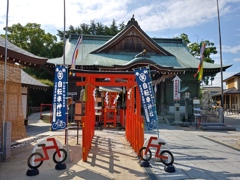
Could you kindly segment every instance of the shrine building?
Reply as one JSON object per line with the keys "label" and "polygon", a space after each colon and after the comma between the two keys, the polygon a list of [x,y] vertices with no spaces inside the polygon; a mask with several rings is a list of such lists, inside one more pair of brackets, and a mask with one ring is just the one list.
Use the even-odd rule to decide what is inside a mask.
{"label": "shrine building", "polygon": [[[157,110],[158,114],[173,113],[174,111],[174,103],[180,103],[180,112],[184,114],[185,108],[184,100],[180,93],[186,90],[190,92],[190,99],[199,98],[199,89],[200,83],[194,75],[197,71],[199,63],[199,60],[190,54],[187,46],[182,39],[168,38],[150,38],[141,28],[135,18],[131,18],[124,29],[114,36],[92,35],[83,35],[81,45],[80,43],[78,56],[76,60],[76,64],[75,69],[90,71],[108,71],[113,73],[116,72],[130,72],[135,69],[148,66],[151,70],[152,82],[154,87],[156,100]],[[65,63],[69,68],[71,67],[72,57],[79,35],[72,34],[66,41],[65,52]],[[221,71],[221,65],[204,62],[203,78],[206,76],[211,76],[215,75]],[[69,92],[75,92],[78,94],[72,98],[75,100],[79,99],[80,95],[81,87],[77,87],[76,83],[79,79],[73,76],[69,76],[68,89]],[[44,66],[52,72],[56,64],[63,64],[63,57],[49,59]],[[190,115],[192,113],[193,105],[191,100],[188,107]],[[174,78],[178,78],[179,83],[177,87],[174,84]],[[224,71],[232,65],[223,65],[222,70]]]}

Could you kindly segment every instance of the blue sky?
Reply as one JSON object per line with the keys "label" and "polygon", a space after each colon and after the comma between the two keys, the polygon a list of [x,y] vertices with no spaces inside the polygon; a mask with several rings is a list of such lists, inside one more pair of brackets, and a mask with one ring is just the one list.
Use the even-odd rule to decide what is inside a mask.
{"label": "blue sky", "polygon": [[[133,14],[141,27],[150,37],[165,38],[172,38],[184,33],[188,35],[191,42],[199,42],[202,40],[209,40],[214,43],[218,51],[217,55],[212,56],[216,64],[220,64],[219,37],[218,31],[217,4],[217,0],[66,0],[66,29],[72,24],[75,28],[82,23],[89,23],[91,19],[109,26],[114,18],[119,25],[122,21],[126,24]],[[57,34],[57,29],[63,30],[63,1],[57,0],[43,0],[39,1],[27,0],[9,0],[9,18],[8,22],[9,26],[18,23],[24,25],[29,22],[41,24],[42,29],[55,35]],[[232,67],[228,68],[223,74],[223,79],[225,79],[239,72],[240,72],[240,0],[218,0],[219,4],[221,28],[222,50],[222,61],[224,65],[232,64]],[[3,28],[6,24],[6,8],[7,0],[2,0],[0,8],[0,34],[4,34]],[[212,84],[220,86],[220,74],[219,72]]]}

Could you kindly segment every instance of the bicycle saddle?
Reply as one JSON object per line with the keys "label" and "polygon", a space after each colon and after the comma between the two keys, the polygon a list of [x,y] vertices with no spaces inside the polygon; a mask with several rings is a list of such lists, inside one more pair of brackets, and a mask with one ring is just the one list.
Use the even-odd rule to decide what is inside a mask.
{"label": "bicycle saddle", "polygon": [[159,145],[165,145],[165,142],[158,142]]}

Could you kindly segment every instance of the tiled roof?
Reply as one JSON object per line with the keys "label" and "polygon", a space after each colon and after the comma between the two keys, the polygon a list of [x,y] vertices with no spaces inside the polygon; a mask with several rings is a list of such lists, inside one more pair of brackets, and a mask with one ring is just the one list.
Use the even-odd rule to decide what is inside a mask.
{"label": "tiled roof", "polygon": [[[47,59],[47,58],[40,57],[33,54],[27,51],[22,49],[8,41],[7,43],[8,55],[7,53],[8,57],[9,57],[13,59],[20,60],[22,62],[27,62],[32,64],[32,65],[36,64],[38,65],[42,65],[46,63]],[[5,53],[5,39],[0,36],[0,56],[1,54],[4,55]]]}
{"label": "tiled roof", "polygon": [[[78,57],[76,61],[76,66],[81,66],[81,65],[85,66],[98,65],[106,66],[121,65],[125,65],[134,61],[136,53],[129,52],[111,53],[90,53],[99,47],[103,44],[107,42],[111,37],[97,36],[87,35],[83,37],[83,41],[79,48],[79,52]],[[150,60],[157,63],[161,66],[165,66],[177,68],[191,68],[196,69],[198,68],[199,60],[194,57],[188,52],[188,48],[179,40],[173,39],[159,39],[154,38],[157,44],[167,51],[175,56],[164,56],[154,55],[150,54]],[[67,65],[71,65],[73,51],[78,38],[76,35],[70,39],[67,39],[66,44],[65,58],[65,62]],[[218,69],[221,67],[220,64],[213,64],[204,62],[204,69]],[[60,57],[59,58],[49,59],[46,63],[57,64],[62,64],[64,58]],[[232,65],[223,65],[224,70]]]}
{"label": "tiled roof", "polygon": [[[166,50],[168,51],[176,57],[179,64],[180,63],[183,67],[188,68],[198,68],[199,60],[197,59],[189,53],[189,51],[185,44],[180,40],[182,39],[168,39],[154,38],[154,39],[158,44],[158,45],[162,47]],[[221,67],[220,64],[215,64],[204,62],[204,69],[220,68]],[[222,67],[226,68],[232,65],[225,65]]]}
{"label": "tiled roof", "polygon": [[[223,90],[223,94],[225,95],[230,94],[240,94],[240,90],[238,90],[234,87],[232,88]],[[219,93],[216,93],[212,96],[217,96],[221,95],[221,92],[217,92]]]}
{"label": "tiled roof", "polygon": [[168,56],[172,56],[172,54],[167,51],[160,46],[151,38],[140,28],[137,21],[135,21],[135,18],[130,18],[132,19],[128,21],[127,25],[124,29],[114,36],[101,46],[97,49],[92,52],[92,53],[96,53],[108,51],[109,48],[114,47],[114,45],[120,42],[124,37],[129,36],[129,32],[131,34],[138,34],[138,38],[139,36],[142,42],[143,42],[152,49],[154,49],[155,53]]}
{"label": "tiled roof", "polygon": [[234,75],[227,78],[223,80],[223,82],[227,82],[229,80],[234,78],[235,77],[239,77],[240,75],[240,73],[236,73],[238,74],[234,74]]}
{"label": "tiled roof", "polygon": [[22,70],[21,71],[21,82],[22,86],[34,88],[45,90],[46,90],[50,87],[47,85],[46,85],[35,79]]}
{"label": "tiled roof", "polygon": [[215,86],[207,85],[209,86],[206,85],[202,87],[203,90],[207,90],[212,92],[215,91],[213,92],[218,92],[222,89],[221,88],[220,86]]}
{"label": "tiled roof", "polygon": [[[76,61],[76,66],[88,66],[97,65],[109,67],[116,65],[125,66],[138,61],[135,57],[135,55],[141,52],[136,53],[136,49],[134,53],[132,52],[126,52],[124,48],[121,43],[125,37],[136,36],[150,49],[148,60],[151,62],[155,63],[162,67],[172,67],[175,69],[184,70],[182,69],[197,70],[200,61],[190,54],[187,46],[183,43],[181,39],[172,39],[154,38],[150,38],[140,27],[133,17],[124,29],[116,35],[112,37],[113,36],[84,35],[82,43],[79,48],[79,54]],[[69,39],[66,41],[65,56],[65,61],[66,65],[71,65],[72,57],[75,46],[79,35],[71,35]],[[213,70],[219,71],[222,65],[218,64],[213,64],[204,62],[204,70]],[[46,63],[59,64],[63,63],[62,57],[58,58],[50,59]],[[222,70],[224,70],[232,65],[224,65]]]}

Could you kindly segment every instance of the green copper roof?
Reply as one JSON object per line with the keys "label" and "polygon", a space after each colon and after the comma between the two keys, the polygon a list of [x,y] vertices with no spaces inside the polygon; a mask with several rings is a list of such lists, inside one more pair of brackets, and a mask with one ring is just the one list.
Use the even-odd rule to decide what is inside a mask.
{"label": "green copper roof", "polygon": [[[188,48],[179,40],[181,39],[166,39],[154,38],[154,39],[157,43],[160,46],[172,54],[177,58],[177,60],[183,67],[188,68],[198,68],[199,60],[190,54]],[[204,62],[204,69],[220,68],[220,64],[215,64]],[[232,65],[226,65],[223,67],[227,67]]]}
{"label": "green copper roof", "polygon": [[[76,65],[92,65],[98,62],[98,58],[97,56],[93,56],[90,54],[89,53],[93,51],[99,47],[107,41],[105,37],[104,39],[104,36],[98,36],[94,37],[87,35],[88,39],[87,40],[85,36],[83,36],[83,40],[79,47],[79,51],[78,56],[76,61]],[[72,61],[72,57],[77,41],[79,35],[76,36],[76,35],[66,40],[65,51],[65,64],[67,65],[71,65]],[[57,64],[62,64],[63,60],[63,57],[59,57],[59,58],[50,59],[47,61],[48,63]],[[100,59],[102,58],[100,57],[99,57]]]}
{"label": "green copper roof", "polygon": [[[83,37],[83,41],[79,48],[79,53],[76,61],[76,65],[79,66],[84,65],[82,66],[100,65],[105,66],[122,65],[126,65],[134,60],[136,53],[127,52],[109,53],[99,52],[101,53],[93,52],[107,42],[113,37],[109,36],[99,36],[87,35]],[[181,69],[182,68],[191,68],[196,69],[198,68],[199,60],[197,59],[188,52],[188,49],[184,43],[179,39],[171,39],[153,38],[154,41],[165,50],[175,56],[166,56],[155,54],[150,54],[150,60],[162,66],[177,68]],[[66,41],[65,56],[65,65],[71,65],[72,59],[72,55],[79,35],[73,35]],[[59,58],[50,59],[46,62],[54,64],[63,64],[63,57]],[[220,68],[220,64],[213,64],[204,62],[204,69]],[[229,67],[227,66],[223,66],[224,68]]]}
{"label": "green copper roof", "polygon": [[162,66],[169,67],[182,67],[177,61],[175,56],[163,56],[151,55],[151,53],[149,58],[141,57],[142,58],[137,58],[133,57],[133,59],[124,64],[121,65],[127,65],[135,61],[139,61],[139,59],[143,59],[144,61],[144,59],[151,60],[153,62]]}
{"label": "green copper roof", "polygon": [[[95,39],[85,39],[85,37],[83,37],[83,41],[79,48],[79,53],[76,61],[76,65],[99,65],[110,66],[115,64],[120,65],[124,65],[134,60],[136,53],[127,52],[113,53],[90,53],[106,42],[106,39],[98,39],[96,35]],[[150,54],[150,59],[154,62],[158,64],[163,66],[178,67],[183,67],[177,60],[175,56],[161,56],[153,54]],[[72,61],[72,56],[75,46],[77,42],[77,38],[73,39],[71,39],[71,42],[68,38],[66,42],[65,57],[65,64],[70,65]],[[48,63],[57,64],[62,64],[63,60],[62,56],[59,58],[50,59],[49,58]]]}

